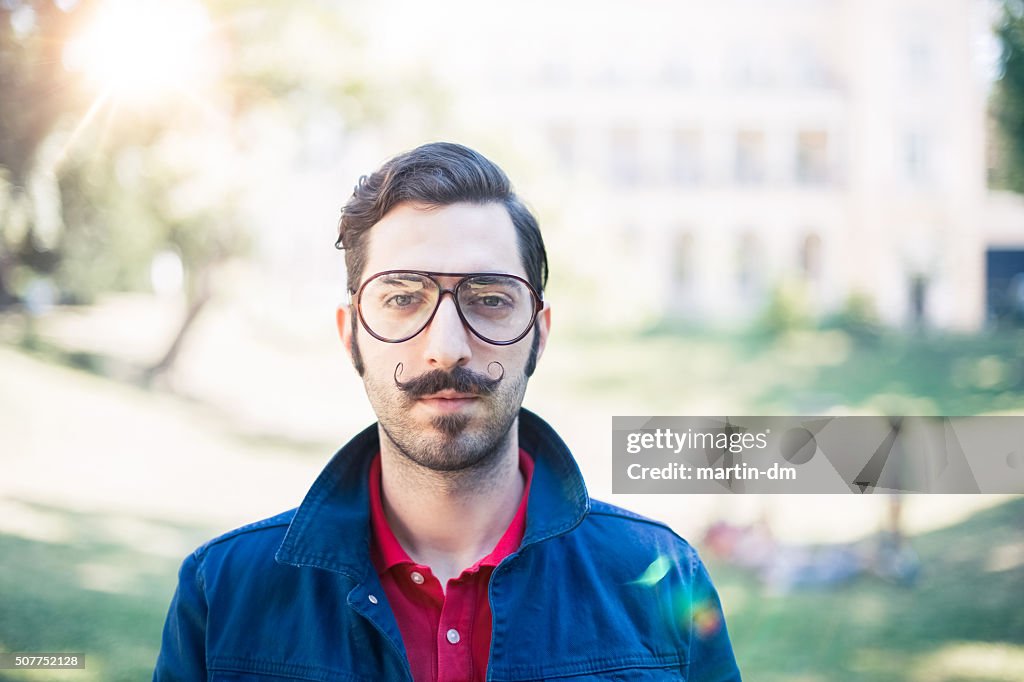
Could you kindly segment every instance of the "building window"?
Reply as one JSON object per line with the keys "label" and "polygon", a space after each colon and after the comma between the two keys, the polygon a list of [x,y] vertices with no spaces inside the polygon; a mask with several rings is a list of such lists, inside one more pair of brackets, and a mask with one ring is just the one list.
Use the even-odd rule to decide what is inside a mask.
{"label": "building window", "polygon": [[611,149],[610,168],[612,180],[623,185],[630,186],[638,184],[641,178],[639,152],[639,135],[635,128],[622,127],[613,130],[611,136]]}
{"label": "building window", "polygon": [[825,131],[800,131],[797,136],[796,178],[800,184],[823,184],[829,180],[828,135]]}
{"label": "building window", "polygon": [[682,55],[674,54],[665,63],[662,70],[663,79],[667,85],[678,87],[685,87],[693,84],[694,78],[693,70],[689,62]]}
{"label": "building window", "polygon": [[619,224],[615,239],[610,245],[615,255],[622,261],[637,264],[643,253],[644,234],[638,224],[631,222]]}
{"label": "building window", "polygon": [[814,233],[810,233],[805,236],[800,247],[799,263],[801,275],[809,282],[815,283],[819,282],[822,274],[822,242],[821,237]]}
{"label": "building window", "polygon": [[734,168],[734,175],[737,182],[741,184],[757,184],[764,180],[764,167],[765,163],[764,152],[764,134],[759,131],[740,131],[736,137]]}
{"label": "building window", "polygon": [[547,133],[547,140],[553,156],[559,168],[563,170],[569,170],[573,168],[576,162],[575,155],[575,132],[572,126],[564,124],[550,126]]}
{"label": "building window", "polygon": [[927,182],[931,176],[932,153],[931,142],[928,136],[920,132],[911,132],[905,135],[904,144],[904,165],[906,176],[911,182],[922,184]]}
{"label": "building window", "polygon": [[822,88],[830,85],[829,68],[825,61],[821,52],[816,46],[806,43],[797,43],[790,49],[791,77],[796,85],[808,88]]}
{"label": "building window", "polygon": [[568,85],[571,79],[571,73],[569,67],[565,62],[551,59],[544,62],[540,68],[540,82],[549,87],[560,87]]}
{"label": "building window", "polygon": [[763,249],[756,234],[751,231],[746,231],[740,235],[737,251],[737,280],[740,291],[746,295],[754,294],[760,289],[761,281],[761,266],[763,259]]}
{"label": "building window", "polygon": [[701,179],[701,140],[699,131],[689,130],[677,130],[673,133],[672,144],[671,171],[671,178],[674,184],[681,185],[694,185],[699,183]]}
{"label": "building window", "polygon": [[694,237],[691,231],[675,233],[672,243],[671,271],[673,286],[684,290],[692,284],[694,277]]}
{"label": "building window", "polygon": [[761,46],[755,46],[748,44],[740,44],[733,47],[728,59],[731,64],[732,80],[738,89],[755,88],[765,87],[772,84],[772,74],[770,62],[770,50],[765,49]]}
{"label": "building window", "polygon": [[908,84],[912,86],[926,84],[932,80],[934,59],[930,42],[921,35],[908,41],[906,45],[905,61]]}

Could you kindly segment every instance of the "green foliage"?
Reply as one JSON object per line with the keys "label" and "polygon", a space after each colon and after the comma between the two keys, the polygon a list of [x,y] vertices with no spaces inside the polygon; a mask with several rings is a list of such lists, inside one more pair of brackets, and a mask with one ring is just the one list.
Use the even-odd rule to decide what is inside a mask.
{"label": "green foliage", "polygon": [[790,332],[810,327],[811,319],[806,294],[803,284],[798,281],[784,280],[774,287],[768,302],[755,326],[756,330],[772,336],[780,336]]}
{"label": "green foliage", "polygon": [[1003,10],[1001,19],[995,30],[1002,47],[1000,64],[1001,76],[997,82],[993,100],[994,115],[999,127],[999,164],[996,181],[1003,188],[1018,192],[1024,192],[1024,4],[1019,0],[1003,0]]}
{"label": "green foliage", "polygon": [[[205,3],[214,29],[210,40],[219,51],[195,82],[144,104],[129,104],[87,88],[83,74],[65,69],[64,48],[87,26],[99,4],[83,0],[64,12],[51,0],[11,0],[0,4],[0,145],[0,308],[19,296],[18,283],[43,276],[53,279],[64,301],[89,303],[104,291],[147,289],[151,259],[162,250],[174,251],[182,258],[190,300],[208,294],[209,273],[221,262],[247,254],[252,239],[242,215],[246,200],[266,193],[267,182],[283,163],[301,165],[324,153],[310,131],[342,131],[384,119],[388,108],[384,90],[399,91],[399,83],[383,81],[370,88],[362,76],[369,69],[346,13],[338,6],[316,2],[215,0]],[[11,21],[18,12],[32,21]]]}
{"label": "green foliage", "polygon": [[[0,4],[0,134],[0,165],[10,171],[13,186],[25,187],[32,173],[38,149],[53,129],[60,117],[76,104],[74,88],[69,87],[64,72],[62,57],[63,46],[90,2],[86,1],[70,11],[61,10],[53,0],[8,0]],[[31,16],[31,25],[23,18]]]}
{"label": "green foliage", "polygon": [[877,313],[873,299],[868,295],[861,292],[854,292],[848,296],[840,310],[835,314],[823,320],[822,327],[826,329],[836,329],[845,332],[858,341],[867,341],[876,340],[883,332],[883,326]]}
{"label": "green foliage", "polygon": [[73,11],[63,11],[51,0],[10,0],[0,3],[0,308],[17,300],[19,283],[28,279],[25,269],[46,273],[52,265],[51,258],[45,255],[40,263],[37,258],[48,239],[41,239],[38,231],[41,213],[54,214],[53,197],[44,192],[33,192],[33,180],[37,181],[40,151],[64,114],[75,106],[77,91],[65,80],[62,58],[63,46],[90,2],[82,2]]}
{"label": "green foliage", "polygon": [[149,265],[153,254],[166,240],[166,231],[158,216],[150,210],[151,194],[131,188],[120,187],[114,176],[113,164],[104,158],[86,161],[75,160],[64,169],[61,180],[66,226],[60,242],[61,259],[54,276],[55,282],[68,301],[81,304],[92,303],[99,294],[108,291],[140,290],[147,286]]}

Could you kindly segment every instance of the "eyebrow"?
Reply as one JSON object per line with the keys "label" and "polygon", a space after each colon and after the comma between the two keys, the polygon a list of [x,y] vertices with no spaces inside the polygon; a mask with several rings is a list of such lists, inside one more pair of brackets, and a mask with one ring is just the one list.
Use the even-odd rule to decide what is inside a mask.
{"label": "eyebrow", "polygon": [[509,276],[489,273],[476,276],[471,280],[471,284],[477,284],[486,285],[495,283],[500,278]]}
{"label": "eyebrow", "polygon": [[[394,273],[380,278],[383,283],[390,284],[423,284],[425,277],[414,273],[405,273],[406,276],[399,276],[404,273]],[[407,275],[415,275],[414,277],[410,277]]]}

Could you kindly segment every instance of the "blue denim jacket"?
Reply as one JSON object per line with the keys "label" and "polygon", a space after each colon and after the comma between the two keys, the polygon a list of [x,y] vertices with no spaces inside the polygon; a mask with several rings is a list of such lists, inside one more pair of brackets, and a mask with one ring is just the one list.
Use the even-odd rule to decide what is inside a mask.
{"label": "blue denim jacket", "polygon": [[[522,409],[519,421],[520,444],[535,460],[522,546],[495,569],[488,589],[493,621],[488,680],[654,680],[731,681],[740,679],[716,591],[694,549],[664,525],[589,498],[576,463],[558,435],[538,416]],[[185,559],[166,622],[153,680],[302,680],[364,682],[412,680],[400,632],[369,556],[368,464],[380,448],[376,424],[359,434],[335,455],[297,509],[235,530],[205,544]]]}

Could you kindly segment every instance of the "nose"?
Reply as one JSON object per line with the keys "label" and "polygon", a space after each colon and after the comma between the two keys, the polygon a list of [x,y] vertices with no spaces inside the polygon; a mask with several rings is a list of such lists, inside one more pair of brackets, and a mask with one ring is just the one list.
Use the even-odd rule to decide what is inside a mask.
{"label": "nose", "polygon": [[425,351],[425,360],[432,369],[450,370],[468,363],[472,353],[469,336],[470,335],[457,311],[453,297],[442,294],[442,299],[436,312],[429,325],[423,332],[426,336]]}

